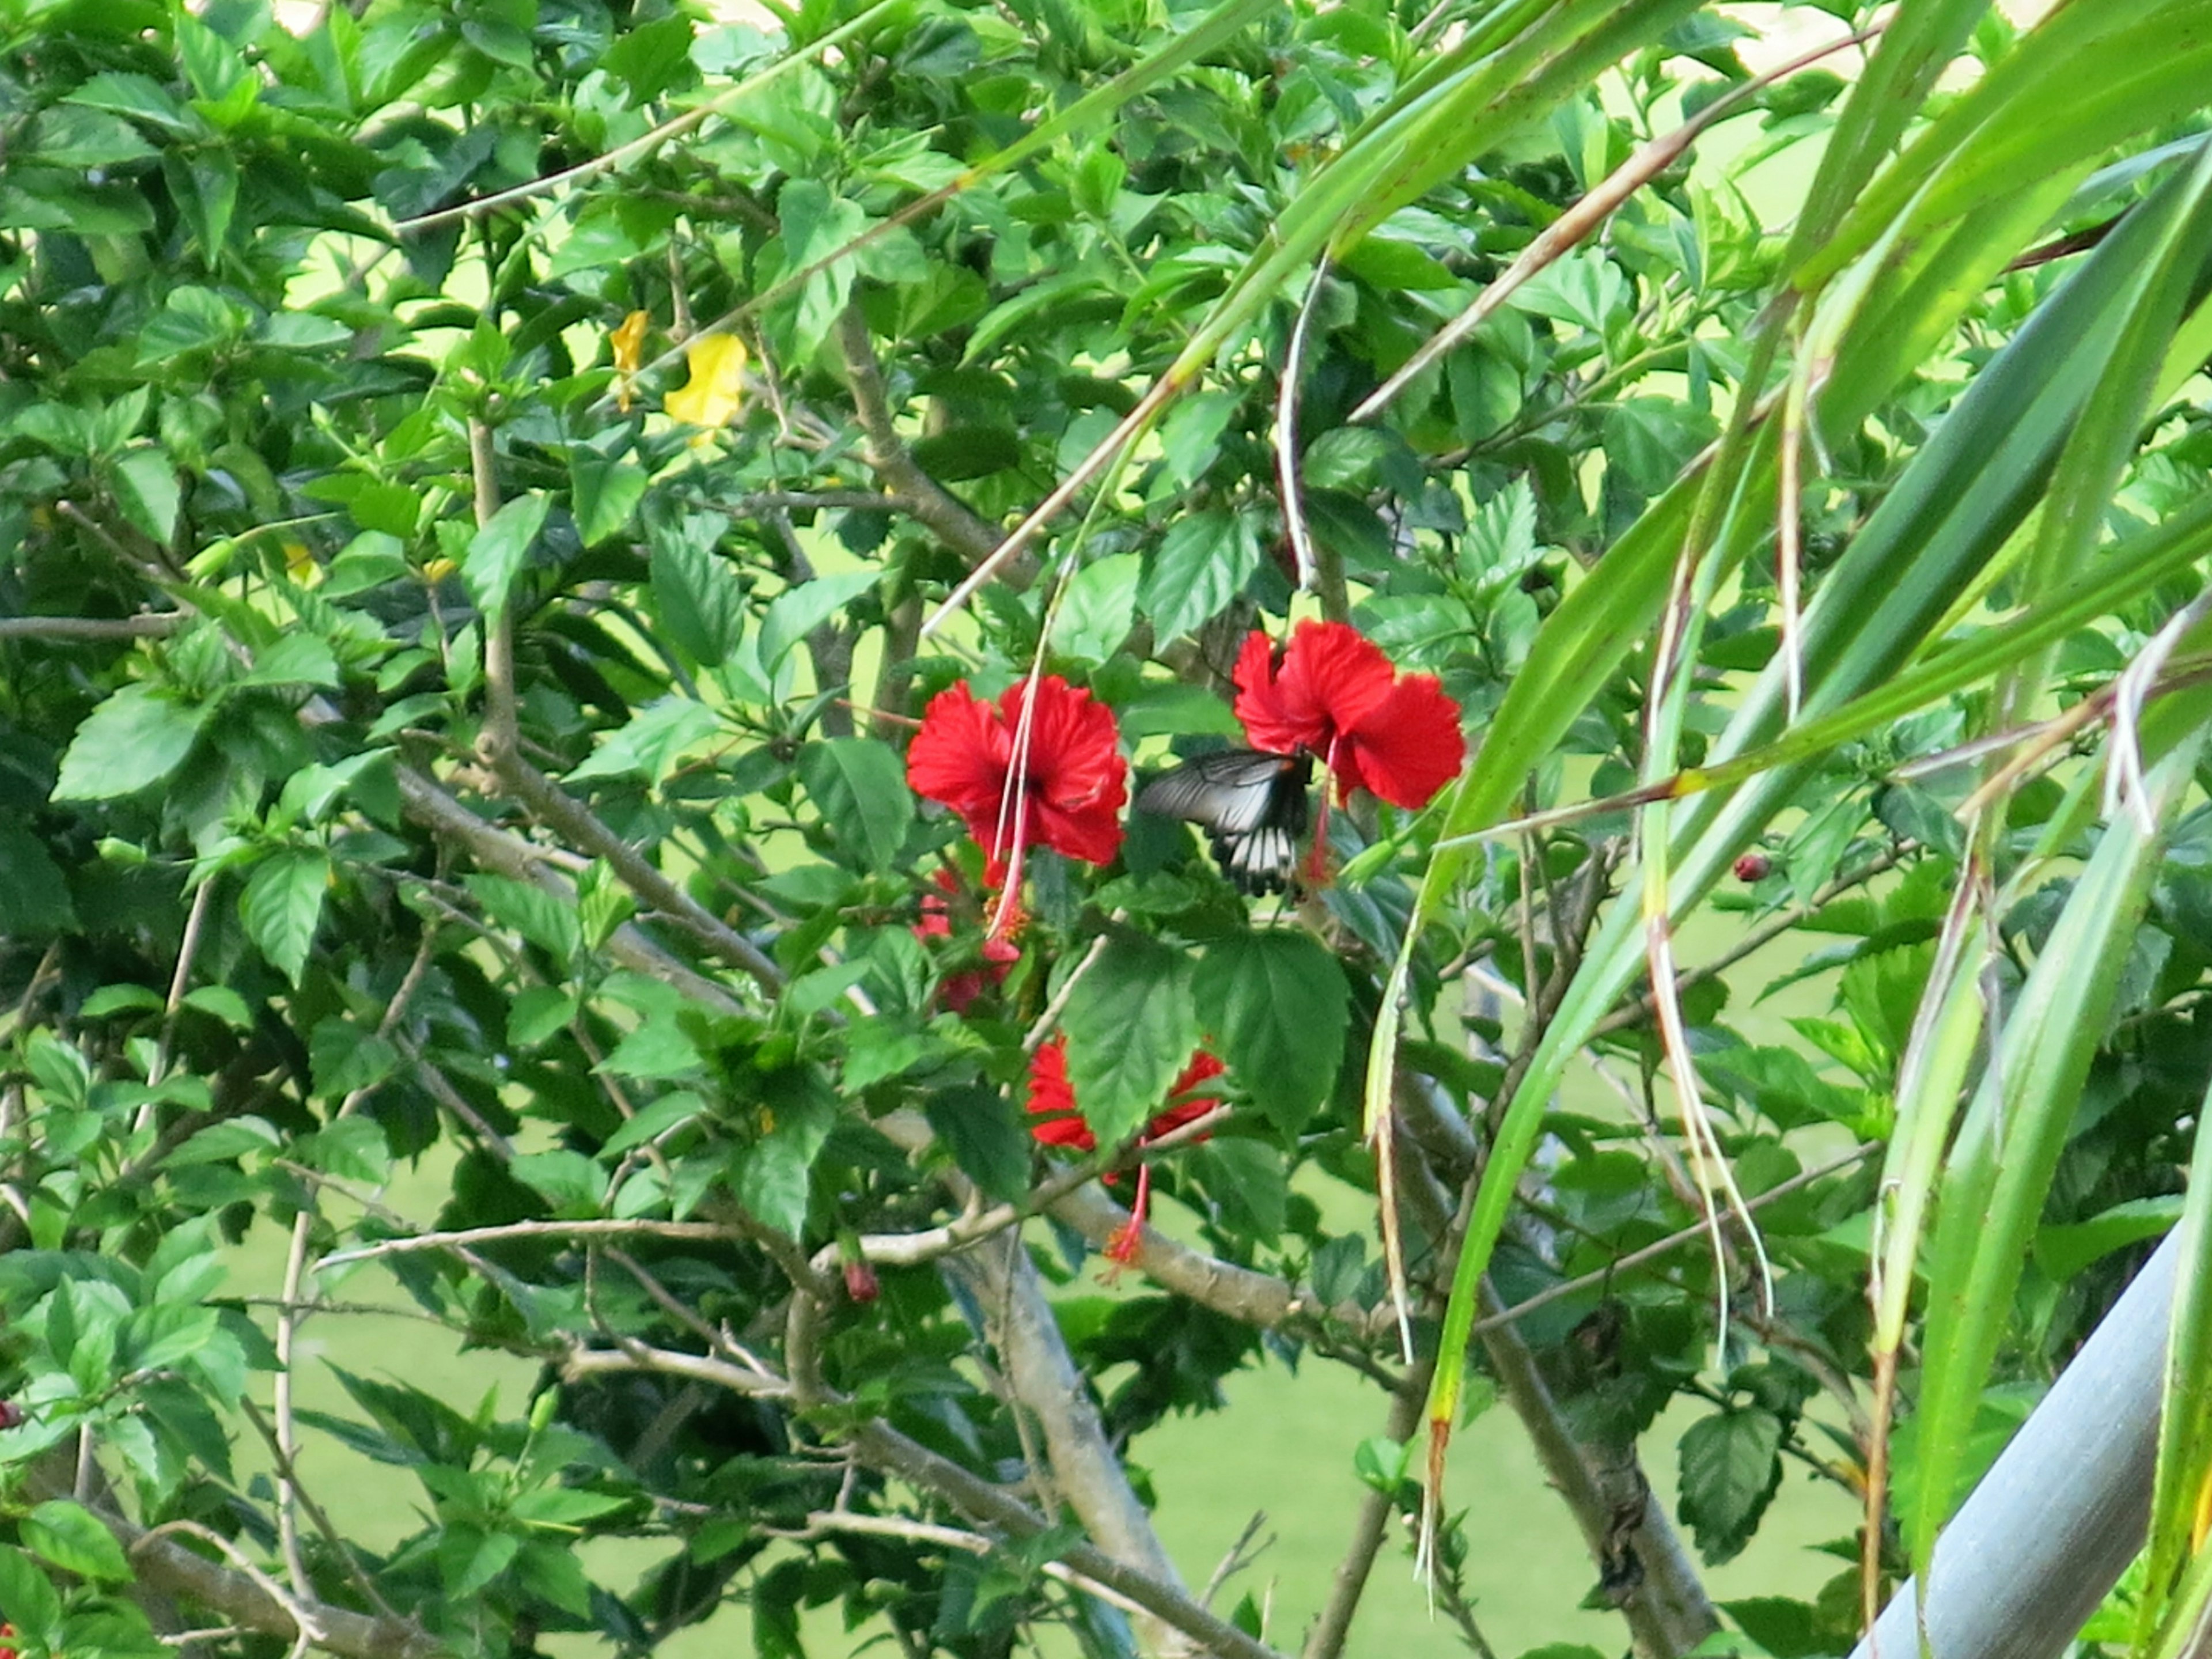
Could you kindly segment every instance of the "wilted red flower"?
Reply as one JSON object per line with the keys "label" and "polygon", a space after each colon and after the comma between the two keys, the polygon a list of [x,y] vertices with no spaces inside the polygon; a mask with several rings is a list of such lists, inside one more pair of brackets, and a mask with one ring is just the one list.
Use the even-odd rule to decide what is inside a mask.
{"label": "wilted red flower", "polygon": [[880,1282],[873,1267],[863,1258],[845,1261],[842,1265],[842,1278],[848,1297],[856,1304],[865,1304],[873,1303],[880,1296]]}
{"label": "wilted red flower", "polygon": [[1300,622],[1279,659],[1268,635],[1256,629],[1245,641],[1233,675],[1239,691],[1234,708],[1254,748],[1281,755],[1309,753],[1320,760],[1335,779],[1340,805],[1358,787],[1404,808],[1422,808],[1460,771],[1466,752],[1459,707],[1431,674],[1398,675],[1382,649],[1343,623]]}
{"label": "wilted red flower", "polygon": [[[974,696],[964,680],[932,699],[908,754],[908,781],[918,794],[952,807],[986,854],[988,875],[994,884],[1003,882],[1024,847],[1037,844],[1095,865],[1109,864],[1118,853],[1123,833],[1119,814],[1126,798],[1127,769],[1111,711],[1085,691],[1054,676],[1011,686],[995,704]],[[1025,741],[1023,738],[1024,703],[1030,704]]]}
{"label": "wilted red flower", "polygon": [[1734,861],[1733,872],[1738,880],[1747,883],[1755,883],[1765,878],[1772,870],[1771,860],[1765,853],[1754,850],[1742,854]]}
{"label": "wilted red flower", "polygon": [[[1038,1048],[1031,1060],[1027,1110],[1038,1120],[1031,1124],[1031,1135],[1041,1144],[1066,1147],[1078,1153],[1088,1153],[1097,1147],[1096,1135],[1079,1112],[1067,1072],[1066,1037],[1057,1036]],[[1139,1164],[1136,1191],[1127,1221],[1116,1230],[1104,1253],[1118,1267],[1132,1262],[1139,1248],[1149,1202],[1149,1164]],[[1217,1099],[1200,1097],[1170,1105],[1152,1119],[1139,1142],[1145,1145],[1206,1115],[1221,1103]],[[1219,1059],[1201,1048],[1169,1089],[1170,1101],[1226,1070]],[[1114,1185],[1116,1176],[1109,1171],[1103,1179]]]}
{"label": "wilted red flower", "polygon": [[[999,931],[988,936],[981,947],[985,967],[961,969],[945,976],[940,983],[937,998],[941,1006],[957,1014],[963,1014],[986,988],[1001,982],[1021,952],[1014,939],[1024,918],[1017,911],[1010,917],[1001,918]],[[950,938],[953,933],[951,902],[962,893],[960,879],[952,869],[940,866],[932,877],[936,890],[925,892],[921,902],[921,916],[911,930],[920,939]]]}

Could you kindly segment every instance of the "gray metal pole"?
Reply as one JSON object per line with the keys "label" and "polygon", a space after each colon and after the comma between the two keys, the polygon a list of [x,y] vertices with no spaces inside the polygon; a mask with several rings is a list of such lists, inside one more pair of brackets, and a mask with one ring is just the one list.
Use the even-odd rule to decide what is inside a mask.
{"label": "gray metal pole", "polygon": [[[2155,1459],[2158,1415],[2178,1253],[2177,1237],[2169,1234],[1942,1533],[1934,1555],[1925,1624],[1934,1659],[2039,1659],[2059,1655],[2138,1552],[2147,1532]],[[1851,1659],[1916,1659],[1915,1586],[1909,1580],[1887,1607]]]}

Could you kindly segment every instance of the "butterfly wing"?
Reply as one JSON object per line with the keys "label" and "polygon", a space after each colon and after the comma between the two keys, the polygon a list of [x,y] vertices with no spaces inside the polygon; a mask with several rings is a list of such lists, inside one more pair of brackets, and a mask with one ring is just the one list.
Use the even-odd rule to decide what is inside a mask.
{"label": "butterfly wing", "polygon": [[1205,830],[1223,872],[1240,890],[1258,894],[1287,887],[1296,864],[1297,842],[1307,828],[1311,760],[1305,757],[1287,757],[1247,750],[1229,750],[1196,757],[1146,787],[1136,798],[1137,809],[1194,823]]}

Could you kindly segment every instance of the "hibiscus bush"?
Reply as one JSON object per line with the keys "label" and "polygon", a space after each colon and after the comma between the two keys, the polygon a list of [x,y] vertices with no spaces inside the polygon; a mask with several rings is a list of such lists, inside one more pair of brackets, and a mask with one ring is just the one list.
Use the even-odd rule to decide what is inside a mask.
{"label": "hibiscus bush", "polygon": [[[2058,5],[2031,28],[1971,0],[1723,8],[1685,0],[692,4],[684,0],[33,0],[0,21],[0,1610],[11,1656],[567,1654],[749,1638],[756,1652],[1345,1654],[1379,1562],[1421,1573],[1437,1644],[1490,1654],[1493,1586],[1557,1583],[1557,1626],[1644,1654],[1844,1655],[2158,1237],[2185,1215],[2185,1309],[2201,1308],[2203,1220],[2184,1196],[2211,1062],[2202,563],[2212,547],[2201,380],[2212,224],[2202,0]],[[1255,1376],[1287,1392],[1328,1375],[1372,1391],[1332,1576],[1272,1597],[1267,1555],[1178,1560],[1162,1542],[1147,1437]],[[2211,1581],[2192,1524],[2211,1451],[2197,1316],[2179,1324],[2146,1553],[2116,1590],[2086,1559],[2066,1641],[2179,1650]],[[1567,1559],[1486,1559],[1452,1469],[1454,1433],[1481,1411],[1525,1438],[1587,1547]],[[1817,1574],[1717,1599],[1705,1574],[1757,1537],[1790,1468],[1863,1517]],[[1273,1446],[1264,1412],[1226,1410],[1220,1440]]]}

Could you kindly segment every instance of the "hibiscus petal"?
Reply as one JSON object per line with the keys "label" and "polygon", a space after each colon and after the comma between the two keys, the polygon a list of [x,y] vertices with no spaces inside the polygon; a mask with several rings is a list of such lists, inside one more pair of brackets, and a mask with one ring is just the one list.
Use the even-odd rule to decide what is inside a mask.
{"label": "hibiscus petal", "polygon": [[[1299,623],[1285,652],[1279,679],[1286,696],[1320,712],[1334,735],[1344,735],[1371,719],[1393,692],[1395,667],[1382,649],[1346,623],[1306,622]],[[1326,754],[1325,746],[1316,746],[1316,752]]]}
{"label": "hibiscus petal", "polygon": [[1423,807],[1460,772],[1467,750],[1458,707],[1432,675],[1413,675],[1397,682],[1356,728],[1347,731],[1338,754],[1340,783],[1348,789],[1354,782],[1382,799],[1411,810]]}
{"label": "hibiscus petal", "polygon": [[[1119,815],[1127,794],[1127,762],[1119,750],[1117,729],[1110,708],[1056,676],[1040,679],[1035,690],[1024,774],[1029,799],[1028,833],[1033,842],[1070,857],[1101,866],[1117,856],[1124,834]],[[1018,728],[1026,690],[1018,684],[1002,696],[1000,707],[1009,732]]]}
{"label": "hibiscus petal", "polygon": [[1239,691],[1233,709],[1252,747],[1267,752],[1287,755],[1314,748],[1316,739],[1326,740],[1311,709],[1291,705],[1278,681],[1272,641],[1264,631],[1253,630],[1242,647],[1233,677]]}
{"label": "hibiscus petal", "polygon": [[908,784],[917,794],[949,806],[961,817],[975,839],[988,853],[993,852],[1001,799],[1006,785],[1009,735],[996,708],[972,696],[964,680],[932,698],[907,757]]}
{"label": "hibiscus petal", "polygon": [[1041,1144],[1066,1146],[1085,1152],[1096,1149],[1095,1136],[1078,1111],[1066,1067],[1066,1038],[1059,1036],[1039,1048],[1031,1059],[1026,1110],[1040,1120],[1030,1126],[1031,1137]]}
{"label": "hibiscus petal", "polygon": [[[1171,1105],[1151,1120],[1145,1137],[1149,1139],[1159,1138],[1214,1110],[1220,1103],[1218,1099],[1201,1097]],[[1168,1093],[1171,1102],[1209,1079],[1222,1074],[1226,1069],[1224,1063],[1216,1055],[1202,1048],[1194,1052],[1188,1065],[1175,1081]]]}

